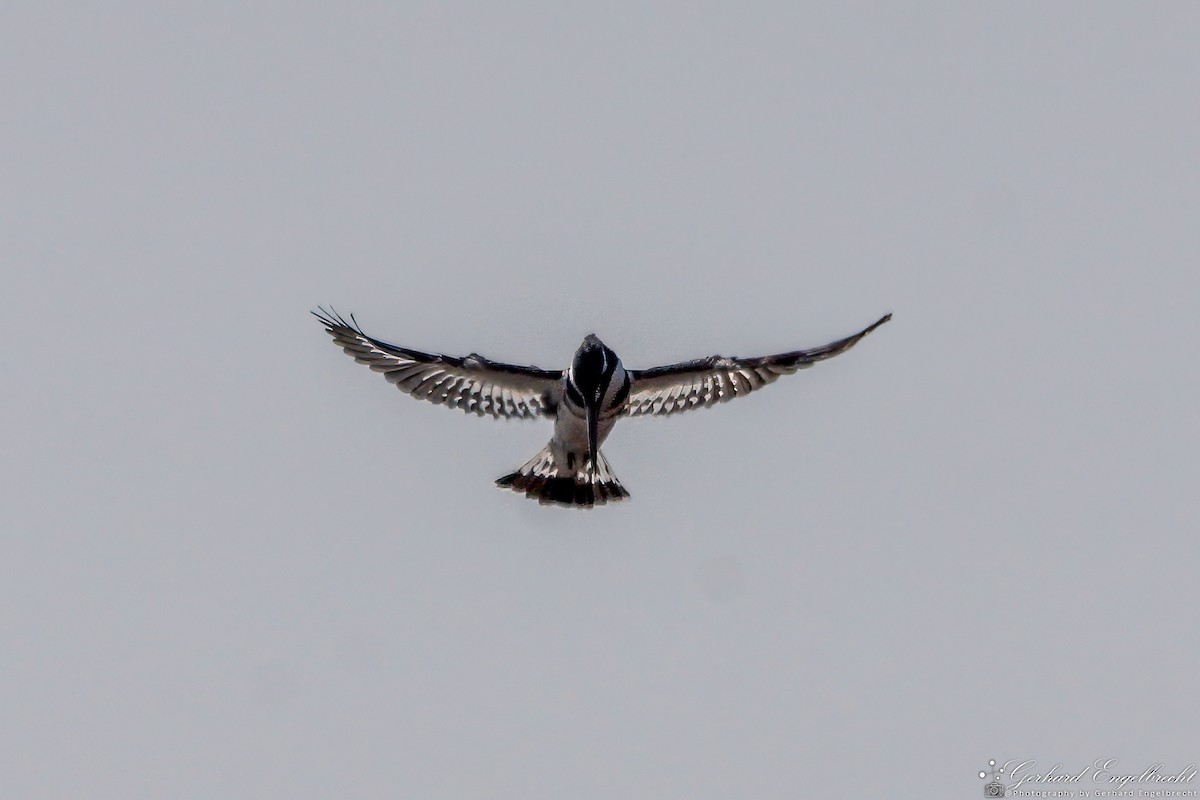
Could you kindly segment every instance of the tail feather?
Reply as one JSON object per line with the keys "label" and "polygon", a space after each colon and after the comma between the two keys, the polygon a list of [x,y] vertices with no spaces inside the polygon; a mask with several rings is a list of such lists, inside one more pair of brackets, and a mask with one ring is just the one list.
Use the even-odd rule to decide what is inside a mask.
{"label": "tail feather", "polygon": [[516,471],[500,478],[496,482],[498,486],[520,492],[544,505],[549,504],[587,508],[621,500],[630,496],[612,471],[603,453],[597,453],[597,463],[595,469],[589,462],[578,469],[568,469],[557,464],[549,444]]}

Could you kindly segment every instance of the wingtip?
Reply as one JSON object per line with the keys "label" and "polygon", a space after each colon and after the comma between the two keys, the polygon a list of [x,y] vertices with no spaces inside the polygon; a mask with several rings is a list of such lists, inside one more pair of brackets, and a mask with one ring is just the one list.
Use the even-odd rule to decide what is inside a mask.
{"label": "wingtip", "polygon": [[326,328],[332,330],[338,327],[346,328],[361,334],[362,332],[353,314],[350,315],[350,323],[331,306],[327,308],[319,304],[316,309],[309,312],[324,324]]}
{"label": "wingtip", "polygon": [[863,331],[863,335],[867,334],[891,320],[893,315],[892,312],[888,312],[878,320]]}

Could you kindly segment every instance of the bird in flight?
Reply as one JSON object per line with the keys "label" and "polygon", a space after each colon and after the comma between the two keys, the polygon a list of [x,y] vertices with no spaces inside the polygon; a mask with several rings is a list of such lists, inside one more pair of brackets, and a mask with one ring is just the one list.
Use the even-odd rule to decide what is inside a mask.
{"label": "bird in flight", "polygon": [[547,504],[589,508],[629,497],[599,449],[618,420],[623,417],[664,416],[711,406],[749,393],[781,377],[846,351],[892,317],[890,313],[856,334],[819,347],[751,358],[716,356],[643,370],[627,370],[614,351],[593,334],[586,336],[566,370],[551,370],[495,362],[477,354],[460,357],[419,351],[387,343],[365,334],[352,314],[348,320],[331,309],[312,311],[344,352],[383,376],[407,395],[481,416],[528,419],[544,417],[554,420],[554,435],[546,446],[517,470],[496,480],[496,484]]}

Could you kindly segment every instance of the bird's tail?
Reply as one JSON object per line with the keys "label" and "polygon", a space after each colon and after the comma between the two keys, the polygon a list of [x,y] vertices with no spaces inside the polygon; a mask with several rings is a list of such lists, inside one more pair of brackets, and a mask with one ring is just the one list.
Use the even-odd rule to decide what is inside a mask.
{"label": "bird's tail", "polygon": [[498,486],[520,492],[544,505],[549,504],[587,508],[627,498],[629,494],[619,482],[602,453],[597,451],[597,463],[594,470],[590,462],[581,464],[579,468],[569,468],[565,465],[557,463],[549,444],[516,471],[496,480]]}

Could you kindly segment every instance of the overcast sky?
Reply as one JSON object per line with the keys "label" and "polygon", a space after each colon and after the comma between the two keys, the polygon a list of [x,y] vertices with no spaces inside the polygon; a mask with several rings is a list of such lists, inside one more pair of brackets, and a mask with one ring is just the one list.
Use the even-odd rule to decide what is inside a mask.
{"label": "overcast sky", "polygon": [[[612,798],[979,797],[986,759],[1029,759],[1075,771],[1104,756],[1131,770],[1200,762],[1197,540],[1200,197],[1200,5],[1189,3],[822,4],[560,3],[17,3],[0,10],[0,291],[6,300],[0,506],[0,793],[6,798]],[[418,348],[562,368],[585,333],[596,331],[633,369],[713,354],[752,355],[826,343],[893,311],[896,317],[850,352],[737,402],[673,419],[621,422],[604,449],[632,500],[586,513],[544,508],[491,485],[546,443],[549,424],[489,421],[413,401],[340,353],[307,312],[321,302],[355,314],[370,334]]]}

